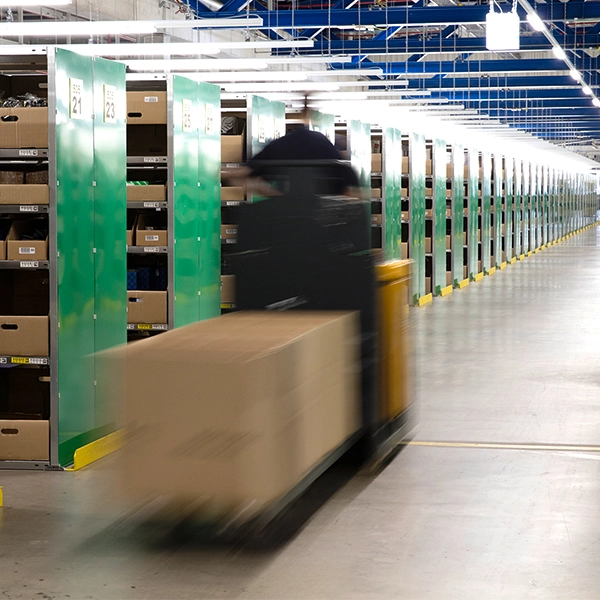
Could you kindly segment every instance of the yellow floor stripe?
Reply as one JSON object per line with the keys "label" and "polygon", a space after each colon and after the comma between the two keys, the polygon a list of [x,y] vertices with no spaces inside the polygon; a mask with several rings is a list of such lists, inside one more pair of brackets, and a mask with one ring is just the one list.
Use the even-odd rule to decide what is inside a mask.
{"label": "yellow floor stripe", "polygon": [[533,252],[531,251],[530,250],[527,254],[527,258],[528,257],[532,256]]}
{"label": "yellow floor stripe", "polygon": [[539,253],[540,249],[538,248],[537,248],[532,252],[535,254]]}
{"label": "yellow floor stripe", "polygon": [[64,470],[68,471],[76,471],[96,461],[121,448],[124,442],[124,430],[119,430],[76,450],[74,456],[74,463],[72,467]]}
{"label": "yellow floor stripe", "polygon": [[4,488],[0,487],[0,509],[3,505],[3,489]]}
{"label": "yellow floor stripe", "polygon": [[430,293],[418,299],[418,307],[423,306],[431,302],[432,302],[433,297],[431,293]]}
{"label": "yellow floor stripe", "polygon": [[513,257],[510,261],[509,260],[510,264],[515,264],[517,262],[517,258],[515,257]]}
{"label": "yellow floor stripe", "polygon": [[467,279],[463,279],[465,280],[460,281],[458,285],[459,289],[463,289],[464,288],[470,284],[470,281]]}
{"label": "yellow floor stripe", "polygon": [[483,273],[479,273],[474,276],[474,281],[477,282],[483,279],[484,275]]}
{"label": "yellow floor stripe", "polygon": [[561,451],[574,452],[600,452],[600,446],[577,445],[567,444],[517,443],[474,442],[413,441],[400,442],[404,445],[450,448],[471,448],[494,449],[529,450]]}
{"label": "yellow floor stripe", "polygon": [[444,297],[453,293],[453,288],[451,285],[445,287],[440,290],[440,294],[443,298]]}
{"label": "yellow floor stripe", "polygon": [[520,260],[524,260],[525,258],[525,254],[521,254],[518,258]]}
{"label": "yellow floor stripe", "polygon": [[489,275],[487,276],[492,275],[496,272],[496,269],[497,271],[496,267],[491,267],[493,268],[490,268],[487,274]]}
{"label": "yellow floor stripe", "polygon": [[499,268],[501,269],[499,270],[502,270],[506,269],[507,266],[507,262],[505,261],[506,262],[501,263]]}

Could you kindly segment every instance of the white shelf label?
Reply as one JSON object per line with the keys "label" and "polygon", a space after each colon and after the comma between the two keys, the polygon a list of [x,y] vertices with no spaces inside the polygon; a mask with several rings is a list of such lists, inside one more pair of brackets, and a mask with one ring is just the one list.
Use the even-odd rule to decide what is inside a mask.
{"label": "white shelf label", "polygon": [[39,266],[39,262],[37,261],[20,261],[20,267],[23,268],[38,268]]}
{"label": "white shelf label", "polygon": [[144,247],[144,252],[149,253],[159,253],[160,251],[160,247],[156,246],[152,246],[148,247]]}
{"label": "white shelf label", "polygon": [[34,156],[32,157],[38,156],[38,150],[34,149],[20,149],[18,155],[21,156]]}
{"label": "white shelf label", "polygon": [[7,364],[7,358],[3,357],[0,357],[0,364]]}
{"label": "white shelf label", "polygon": [[182,132],[192,132],[192,101],[184,99],[182,101],[182,116],[183,120],[182,125]]}
{"label": "white shelf label", "polygon": [[144,163],[159,163],[160,161],[159,157],[144,157]]}
{"label": "white shelf label", "polygon": [[212,136],[214,133],[214,105],[210,104],[205,104],[205,131],[206,135]]}
{"label": "white shelf label", "polygon": [[21,213],[22,212],[37,212],[40,210],[39,209],[37,205],[21,205],[19,209]]}
{"label": "white shelf label", "polygon": [[111,85],[104,84],[104,122],[107,123],[115,124],[116,122],[115,100],[116,94],[116,87]]}
{"label": "white shelf label", "polygon": [[158,208],[159,206],[159,202],[144,202],[143,205],[144,208]]}
{"label": "white shelf label", "polygon": [[70,109],[69,114],[71,119],[83,119],[82,105],[83,91],[83,81],[79,79],[71,78],[69,79]]}

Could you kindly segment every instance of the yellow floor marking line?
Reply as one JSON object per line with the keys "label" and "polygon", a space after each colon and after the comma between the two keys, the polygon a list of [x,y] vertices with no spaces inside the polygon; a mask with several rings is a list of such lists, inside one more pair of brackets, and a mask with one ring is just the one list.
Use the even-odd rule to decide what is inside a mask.
{"label": "yellow floor marking line", "polygon": [[528,257],[532,256],[533,252],[531,251],[530,250],[527,254],[527,258]]}
{"label": "yellow floor marking line", "polygon": [[517,258],[515,257],[513,257],[510,261],[509,260],[510,264],[515,264],[517,262]]}
{"label": "yellow floor marking line", "polygon": [[576,452],[600,452],[600,446],[577,445],[569,444],[553,444],[531,443],[506,443],[484,442],[455,442],[433,441],[412,441],[401,442],[401,445],[407,445],[433,447],[454,448],[471,448],[494,449],[527,450],[561,451]]}
{"label": "yellow floor marking line", "polygon": [[458,285],[459,289],[462,289],[466,287],[470,284],[470,281],[467,279],[463,279],[465,280],[460,281]]}
{"label": "yellow floor marking line", "polygon": [[440,290],[440,296],[444,297],[453,293],[453,288],[451,285],[445,287]]}
{"label": "yellow floor marking line", "polygon": [[507,262],[505,261],[506,262],[501,263],[499,268],[501,269],[499,270],[502,270],[506,269],[507,266]]}
{"label": "yellow floor marking line", "polygon": [[540,249],[538,248],[537,248],[532,252],[535,254],[539,253]]}
{"label": "yellow floor marking line", "polygon": [[76,450],[74,456],[74,463],[72,467],[65,469],[67,471],[76,471],[96,461],[121,448],[124,443],[124,431],[120,430],[99,439]]}
{"label": "yellow floor marking line", "polygon": [[497,270],[496,267],[491,267],[488,272],[487,274],[488,276],[493,275],[496,271]]}
{"label": "yellow floor marking line", "polygon": [[518,258],[520,259],[518,260],[524,260],[525,258],[525,254],[521,254]]}
{"label": "yellow floor marking line", "polygon": [[484,278],[484,274],[483,273],[479,273],[474,276],[474,281],[477,282],[483,279]]}
{"label": "yellow floor marking line", "polygon": [[3,505],[3,489],[4,488],[0,487],[0,509]]}
{"label": "yellow floor marking line", "polygon": [[433,298],[432,294],[430,293],[418,299],[418,306],[420,307],[432,302]]}

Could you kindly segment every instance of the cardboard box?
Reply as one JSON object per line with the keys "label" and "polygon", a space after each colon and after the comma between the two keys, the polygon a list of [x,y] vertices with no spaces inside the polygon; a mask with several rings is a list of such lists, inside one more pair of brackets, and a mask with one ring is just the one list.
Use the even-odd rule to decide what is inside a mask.
{"label": "cardboard box", "polygon": [[431,283],[431,279],[430,277],[426,277],[425,280],[425,293],[428,294],[432,292]]}
{"label": "cardboard box", "polygon": [[401,220],[405,222],[407,222],[409,219],[409,212],[407,211],[405,212],[401,212]]}
{"label": "cardboard box", "polygon": [[408,174],[409,172],[409,159],[407,156],[403,156],[402,161],[402,174]]}
{"label": "cardboard box", "polygon": [[433,187],[429,186],[426,186],[425,191],[426,198],[427,197],[433,197]]}
{"label": "cardboard box", "polygon": [[151,201],[158,201],[162,202],[166,201],[166,186],[162,185],[128,185],[126,187],[126,199],[128,202]]}
{"label": "cardboard box", "polygon": [[0,205],[40,205],[49,204],[49,185],[30,184],[10,185],[0,185]]}
{"label": "cardboard box", "polygon": [[153,91],[151,92],[127,92],[127,124],[167,124],[167,94],[163,91]]}
{"label": "cardboard box", "polygon": [[126,495],[135,498],[169,495],[173,500],[209,502],[213,509],[222,509],[225,517],[245,508],[245,519],[286,495],[318,464],[360,427],[358,360],[359,325],[356,313],[292,311],[288,312],[235,313],[199,322],[147,339],[104,353],[100,360],[112,361],[116,369],[124,365],[124,425],[130,435],[121,460]]}
{"label": "cardboard box", "polygon": [[401,258],[404,259],[408,259],[408,243],[401,243]]}
{"label": "cardboard box", "polygon": [[160,225],[154,225],[152,219],[147,215],[143,214],[139,214],[135,228],[135,238],[137,246],[168,246],[168,236],[167,229]]}
{"label": "cardboard box", "polygon": [[446,248],[447,250],[451,249],[451,246],[452,238],[450,235],[446,235]]}
{"label": "cardboard box", "polygon": [[245,133],[241,135],[221,135],[221,163],[240,163],[244,162],[245,138]]}
{"label": "cardboard box", "polygon": [[135,128],[129,128],[127,136],[127,157],[136,157],[167,156],[167,142],[166,127],[159,125],[136,125]]}
{"label": "cardboard box", "polygon": [[408,188],[404,187],[401,190],[401,196],[404,198],[408,198],[409,194],[409,192]]}
{"label": "cardboard box", "polygon": [[48,170],[39,170],[25,173],[25,179],[24,183],[28,185],[49,185],[49,174]]}
{"label": "cardboard box", "polygon": [[446,168],[446,176],[448,179],[452,179],[453,177],[453,164],[451,163],[447,163]]}
{"label": "cardboard box", "polygon": [[237,239],[237,225],[233,224],[221,224],[221,239]]}
{"label": "cardboard box", "polygon": [[235,275],[221,275],[221,303],[234,304],[235,302]]}
{"label": "cardboard box", "polygon": [[167,324],[167,291],[127,291],[128,323],[135,324]]}
{"label": "cardboard box", "polygon": [[371,157],[371,172],[374,173],[378,173],[382,172],[382,154],[372,154]]}
{"label": "cardboard box", "polygon": [[0,147],[5,148],[48,148],[48,107],[34,107],[26,108],[18,107],[16,108],[0,108]]}
{"label": "cardboard box", "polygon": [[47,316],[0,316],[0,356],[45,357],[49,355],[49,335],[48,330],[49,324],[49,320]]}
{"label": "cardboard box", "polygon": [[469,267],[465,266],[463,268],[463,279],[467,279],[468,277],[468,268]]}
{"label": "cardboard box", "polygon": [[0,419],[0,460],[49,460],[49,420],[24,420]]}
{"label": "cardboard box", "polygon": [[3,370],[0,374],[0,386],[4,392],[0,397],[0,412],[9,415],[13,418],[18,419],[25,415],[29,418],[48,419],[50,412],[50,385],[47,376],[48,371],[33,369],[23,369],[18,368]]}
{"label": "cardboard box", "polygon": [[382,224],[382,214],[372,214],[371,217],[371,224],[373,225],[377,225],[381,226]]}
{"label": "cardboard box", "polygon": [[245,191],[243,187],[231,186],[233,187],[221,187],[221,202],[236,201],[245,201]]}
{"label": "cardboard box", "polygon": [[426,209],[425,212],[425,218],[428,219],[432,219],[433,217],[433,210],[431,209]]}
{"label": "cardboard box", "polygon": [[431,254],[432,252],[432,238],[428,237],[426,237],[425,240],[425,253],[427,254]]}
{"label": "cardboard box", "polygon": [[8,260],[33,261],[42,261],[48,259],[48,239],[42,240],[22,240],[21,237],[31,231],[33,227],[37,224],[37,220],[16,220],[13,223],[6,239],[6,254]]}
{"label": "cardboard box", "polygon": [[382,197],[382,189],[380,188],[371,188],[370,194],[372,199],[381,199]]}
{"label": "cardboard box", "polygon": [[453,277],[451,272],[446,272],[446,286],[450,286],[453,285]]}
{"label": "cardboard box", "polygon": [[431,159],[427,159],[426,162],[426,169],[425,173],[428,177],[429,176],[433,174],[433,164]]}
{"label": "cardboard box", "polygon": [[0,185],[16,185],[25,183],[24,173],[21,171],[10,171],[0,170]]}

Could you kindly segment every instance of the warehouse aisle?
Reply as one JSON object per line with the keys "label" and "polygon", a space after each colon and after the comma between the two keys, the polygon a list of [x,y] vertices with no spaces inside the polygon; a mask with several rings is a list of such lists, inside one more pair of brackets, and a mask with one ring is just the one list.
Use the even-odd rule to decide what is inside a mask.
{"label": "warehouse aisle", "polygon": [[[155,549],[123,536],[122,510],[109,485],[117,454],[80,473],[0,473],[6,505],[0,512],[0,597],[62,599],[330,599],[433,600],[600,599],[600,453],[577,445],[600,446],[600,311],[596,310],[600,288],[600,227],[577,236],[414,313],[417,346],[421,422],[414,442],[434,442],[438,445],[409,445],[378,477],[357,476],[325,505],[297,538],[277,553],[243,553],[224,548],[201,548],[189,545]],[[468,442],[497,443],[497,447],[473,448]],[[506,448],[510,444],[540,444],[526,449]]]}

